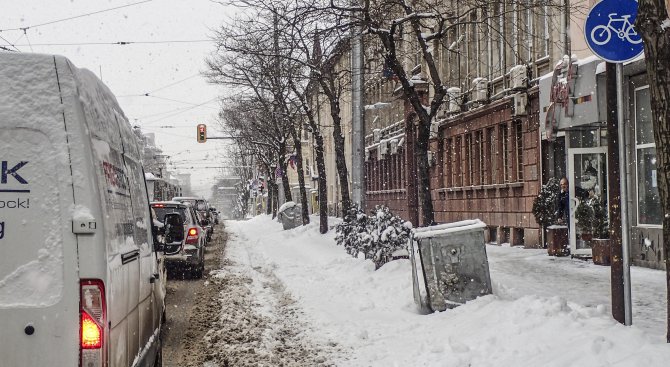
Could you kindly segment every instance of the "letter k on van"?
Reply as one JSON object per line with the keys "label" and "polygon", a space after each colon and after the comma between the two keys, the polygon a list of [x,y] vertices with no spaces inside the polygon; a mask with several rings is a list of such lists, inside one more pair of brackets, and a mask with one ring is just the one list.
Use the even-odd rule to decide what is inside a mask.
{"label": "letter k on van", "polygon": [[28,161],[22,161],[20,162],[10,169],[8,169],[8,161],[2,161],[1,164],[0,180],[0,184],[6,184],[8,179],[8,175],[13,176],[19,183],[24,184],[29,184],[26,180],[17,173],[18,170],[28,163]]}

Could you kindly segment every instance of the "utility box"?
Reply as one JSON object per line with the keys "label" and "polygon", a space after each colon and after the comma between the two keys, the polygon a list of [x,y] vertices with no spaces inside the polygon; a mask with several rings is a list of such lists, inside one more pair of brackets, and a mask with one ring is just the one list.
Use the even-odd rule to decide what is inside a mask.
{"label": "utility box", "polygon": [[430,312],[441,311],[461,305],[480,296],[491,294],[492,290],[484,237],[485,224],[479,220],[466,220],[458,222],[429,227],[417,228],[410,240],[410,259],[412,264],[415,302],[423,311]]}
{"label": "utility box", "polygon": [[292,201],[290,201],[285,203],[279,208],[278,213],[278,219],[282,224],[284,230],[292,229],[302,225],[302,205]]}

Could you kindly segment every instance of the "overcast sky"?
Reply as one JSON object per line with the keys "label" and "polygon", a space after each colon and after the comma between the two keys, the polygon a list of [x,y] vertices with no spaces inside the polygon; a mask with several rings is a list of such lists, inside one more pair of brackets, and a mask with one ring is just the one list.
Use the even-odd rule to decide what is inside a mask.
{"label": "overcast sky", "polygon": [[[191,184],[196,193],[209,197],[210,189],[219,170],[211,167],[221,166],[224,141],[212,140],[202,145],[196,142],[196,124],[207,123],[209,135],[217,135],[215,130],[218,98],[225,91],[220,87],[209,85],[200,74],[205,69],[204,58],[214,50],[211,32],[233,16],[232,9],[209,0],[0,0],[3,6],[0,15],[0,45],[13,50],[64,55],[78,67],[91,70],[103,80],[117,97],[131,124],[141,126],[143,132],[156,134],[157,143],[175,164],[177,172],[192,172]],[[118,46],[117,42],[136,42]]]}

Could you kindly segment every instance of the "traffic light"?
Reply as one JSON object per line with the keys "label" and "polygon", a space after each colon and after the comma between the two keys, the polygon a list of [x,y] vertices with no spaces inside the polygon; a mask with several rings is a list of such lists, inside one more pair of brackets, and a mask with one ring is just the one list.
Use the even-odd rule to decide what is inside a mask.
{"label": "traffic light", "polygon": [[197,142],[200,143],[205,143],[207,139],[206,126],[205,124],[198,124],[197,127]]}

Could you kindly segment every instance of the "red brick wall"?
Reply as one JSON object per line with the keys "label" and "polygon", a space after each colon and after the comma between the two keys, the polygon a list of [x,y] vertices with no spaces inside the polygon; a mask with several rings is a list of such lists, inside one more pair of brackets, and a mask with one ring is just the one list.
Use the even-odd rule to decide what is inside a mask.
{"label": "red brick wall", "polygon": [[[532,203],[540,188],[539,145],[539,104],[537,88],[529,94],[528,116],[512,117],[512,100],[508,99],[492,103],[475,111],[465,113],[441,126],[438,136],[430,142],[430,149],[433,153],[433,165],[431,169],[431,188],[436,222],[441,223],[476,218],[483,220],[489,227],[522,228],[527,242],[538,242],[539,228],[532,214]],[[399,154],[395,159],[386,157],[378,161],[376,151],[372,151],[366,165],[368,182],[366,204],[368,211],[380,204],[386,205],[396,214],[407,220],[412,220],[413,212],[407,190],[413,190],[407,172],[412,165],[408,160],[413,158],[412,138],[406,136],[405,154]],[[402,171],[400,187],[393,178],[394,167]],[[411,125],[407,123],[406,135],[412,132]]]}

